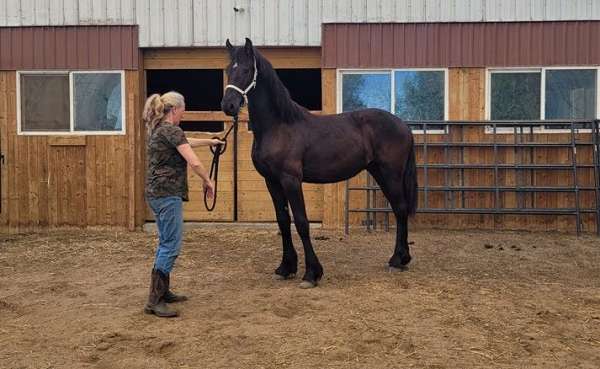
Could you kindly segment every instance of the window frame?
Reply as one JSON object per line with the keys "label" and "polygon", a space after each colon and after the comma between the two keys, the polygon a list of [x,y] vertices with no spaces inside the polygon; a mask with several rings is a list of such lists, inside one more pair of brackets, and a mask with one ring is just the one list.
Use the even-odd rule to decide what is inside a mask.
{"label": "window frame", "polygon": [[[501,67],[503,68],[494,67],[486,68],[485,93],[485,120],[491,120],[491,77],[492,73],[523,73],[540,72],[540,121],[545,121],[546,85],[546,72],[556,70],[596,70],[596,115],[594,119],[599,119],[600,115],[600,67],[596,66],[538,66],[536,67]],[[571,129],[555,128],[547,128],[543,123],[539,126],[533,127],[533,133],[547,134],[558,133],[570,133]],[[504,127],[496,127],[496,133],[503,134],[511,134],[515,133],[514,128]],[[592,129],[575,128],[574,133],[590,133]],[[485,128],[485,133],[493,134],[493,127],[487,124]],[[522,133],[530,133],[530,128],[523,128]]]}
{"label": "window frame", "polygon": [[[125,70],[24,70],[16,72],[16,91],[17,113],[17,135],[30,136],[78,136],[99,135],[108,136],[106,135],[119,136],[126,135],[126,111],[125,80]],[[74,94],[73,73],[89,74],[119,74],[121,85],[121,130],[109,131],[74,131]],[[21,88],[20,83],[22,75],[67,75],[69,79],[69,131],[23,131],[21,119]]]}
{"label": "window frame", "polygon": [[[440,71],[444,72],[444,121],[448,121],[449,107],[449,85],[448,87],[449,75],[448,68],[342,68],[336,70],[336,110],[338,114],[342,113],[343,101],[343,74],[389,74],[391,83],[391,109],[390,113],[395,115],[396,96],[395,95],[395,72],[433,72]],[[435,129],[427,130],[427,134],[446,134],[448,131],[448,125],[445,125],[445,129]],[[417,129],[411,131],[415,134],[424,134],[424,130],[415,130]]]}

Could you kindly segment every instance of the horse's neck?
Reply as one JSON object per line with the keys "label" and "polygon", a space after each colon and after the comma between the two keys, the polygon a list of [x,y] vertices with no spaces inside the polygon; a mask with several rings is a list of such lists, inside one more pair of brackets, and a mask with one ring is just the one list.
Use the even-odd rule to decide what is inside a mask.
{"label": "horse's neck", "polygon": [[249,103],[248,104],[248,112],[254,135],[259,136],[270,129],[278,120],[274,113],[274,106],[272,97],[268,88],[268,86],[257,84],[255,88],[248,96]]}

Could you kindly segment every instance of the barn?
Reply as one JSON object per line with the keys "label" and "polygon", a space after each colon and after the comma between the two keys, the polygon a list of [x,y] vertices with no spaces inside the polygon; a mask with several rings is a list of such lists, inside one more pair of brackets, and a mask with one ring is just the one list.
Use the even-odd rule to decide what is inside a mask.
{"label": "barn", "polygon": [[[0,3],[0,227],[7,232],[25,232],[60,227],[116,227],[134,230],[153,220],[143,199],[144,149],[145,130],[140,118],[143,101],[148,94],[174,89],[186,95],[188,111],[181,126],[192,137],[219,136],[233,124],[220,110],[220,102],[227,79],[224,70],[228,61],[224,46],[226,38],[239,45],[248,36],[270,61],[295,100],[316,114],[338,113],[366,107],[376,107],[390,111],[410,123],[416,138],[420,193],[419,212],[412,225],[420,227],[551,230],[575,232],[600,232],[600,188],[598,146],[600,39],[600,3],[595,1],[545,0],[277,0],[10,0]],[[273,222],[275,217],[266,187],[250,161],[252,133],[246,114],[242,114],[220,168],[218,204],[214,212],[206,212],[197,178],[190,178],[191,201],[185,205],[184,217],[187,222]],[[304,185],[309,219],[325,228],[386,227],[390,224],[389,208],[373,180],[362,174],[348,181],[329,185]],[[212,157],[206,148],[196,151],[206,165]]]}

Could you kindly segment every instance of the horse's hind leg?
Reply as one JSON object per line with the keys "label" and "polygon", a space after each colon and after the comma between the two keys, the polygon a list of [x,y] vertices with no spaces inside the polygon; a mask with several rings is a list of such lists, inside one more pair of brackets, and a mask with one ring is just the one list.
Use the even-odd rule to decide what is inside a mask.
{"label": "horse's hind leg", "polygon": [[272,198],[282,239],[283,253],[281,264],[275,271],[275,275],[277,279],[288,279],[294,277],[297,271],[297,254],[294,248],[292,240],[290,227],[291,221],[288,211],[286,198],[283,189],[280,184],[274,181],[265,180],[267,187]]}
{"label": "horse's hind leg", "polygon": [[315,287],[323,275],[323,269],[315,253],[310,239],[309,230],[309,225],[306,212],[302,189],[302,183],[298,178],[284,174],[281,179],[281,184],[286,197],[291,205],[295,226],[303,244],[305,257],[305,264],[306,270],[303,278],[303,282],[300,286],[303,288],[308,288]]}
{"label": "horse's hind leg", "polygon": [[388,263],[390,267],[402,270],[406,268],[411,259],[408,241],[408,212],[407,205],[402,192],[402,175],[400,170],[396,171],[383,169],[381,165],[373,164],[366,169],[373,176],[381,188],[384,194],[388,200],[396,218],[397,227],[396,228],[396,239],[394,252]]}

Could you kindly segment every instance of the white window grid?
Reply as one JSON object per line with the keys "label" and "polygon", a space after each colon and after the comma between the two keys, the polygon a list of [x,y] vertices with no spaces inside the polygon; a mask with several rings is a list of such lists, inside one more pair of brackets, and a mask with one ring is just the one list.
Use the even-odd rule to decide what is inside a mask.
{"label": "white window grid", "polygon": [[[343,90],[343,75],[348,74],[383,74],[390,75],[391,85],[391,113],[395,115],[395,107],[396,103],[395,90],[395,72],[399,71],[402,72],[406,71],[413,72],[423,71],[430,72],[440,71],[444,72],[444,120],[448,120],[449,104],[448,73],[448,68],[395,68],[391,69],[385,68],[375,68],[377,69],[364,68],[358,69],[355,68],[351,69],[338,69],[337,72],[336,100],[337,109],[337,113],[341,113],[343,106],[343,98],[342,94]],[[426,134],[447,134],[448,126],[443,129],[428,129]],[[413,130],[413,134],[423,134],[425,130]],[[437,123],[431,123],[428,120],[428,125],[437,125]],[[444,123],[440,121],[439,125],[443,125]]]}
{"label": "white window grid", "polygon": [[[30,71],[17,71],[16,76],[17,123],[17,134],[27,136],[51,136],[55,135],[62,136],[107,135],[126,135],[125,82],[125,74],[123,70],[42,70],[40,71],[32,70]],[[21,94],[20,87],[21,75],[69,75],[69,99],[70,121],[70,127],[69,131],[22,131],[21,122]],[[119,74],[121,85],[121,130],[116,131],[74,131],[74,95],[73,74]]]}
{"label": "white window grid", "polygon": [[[525,68],[519,67],[497,68],[486,68],[485,95],[485,120],[491,120],[491,75],[495,73],[523,73],[540,72],[540,120],[545,121],[545,98],[546,72],[554,70],[596,70],[596,119],[600,118],[600,68],[596,66],[558,66],[544,67],[541,66],[537,67],[529,67]],[[533,127],[533,133],[549,134],[558,133],[570,133],[571,129],[562,129],[548,128],[541,122],[542,126]],[[516,129],[509,127],[496,127],[496,133],[505,134],[514,134]],[[590,133],[592,129],[583,129],[575,128],[575,133]],[[530,129],[526,127],[517,129],[517,132],[526,133],[530,133]],[[490,134],[494,133],[492,126],[486,125],[485,132]]]}

